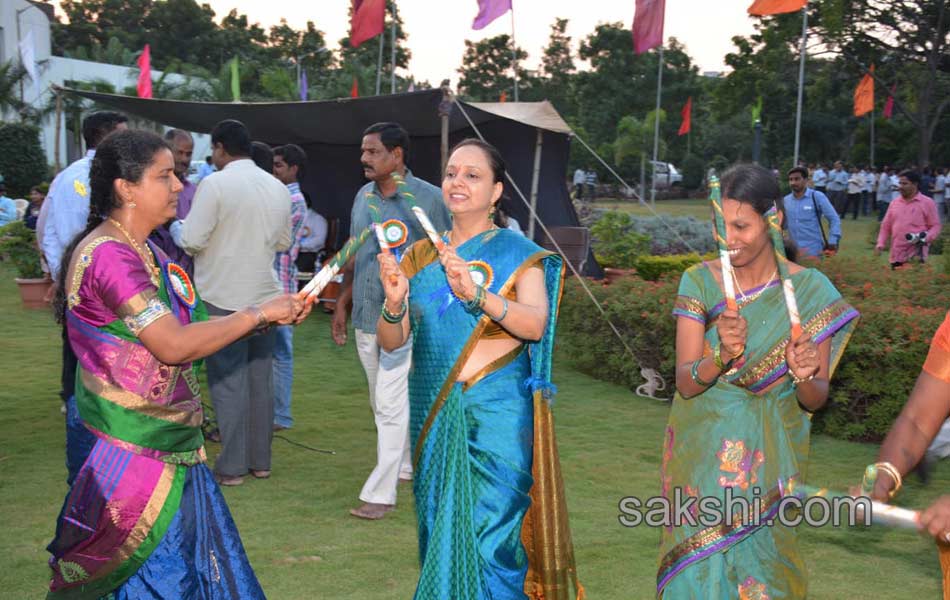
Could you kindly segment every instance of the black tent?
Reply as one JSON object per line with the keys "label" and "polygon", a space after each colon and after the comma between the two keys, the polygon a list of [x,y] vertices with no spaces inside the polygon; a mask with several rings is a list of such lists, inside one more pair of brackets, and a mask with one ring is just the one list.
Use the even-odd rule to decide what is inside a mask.
{"label": "black tent", "polygon": [[[416,176],[438,185],[441,173],[442,134],[447,133],[449,146],[464,138],[477,136],[466,118],[466,113],[483,136],[501,151],[513,179],[527,200],[536,203],[536,212],[546,227],[580,225],[568,194],[566,179],[571,130],[549,103],[468,103],[445,100],[441,89],[391,95],[323,101],[259,103],[192,102],[141,98],[64,88],[63,92],[75,94],[164,125],[207,134],[218,121],[230,118],[242,121],[249,129],[253,139],[273,144],[298,143],[308,154],[308,165],[302,187],[311,197],[315,209],[329,219],[340,219],[342,236],[348,232],[350,211],[356,191],[365,183],[358,157],[363,129],[376,122],[397,121],[410,132],[412,146],[407,164]],[[509,213],[538,241],[543,237],[541,229],[529,221],[529,209],[510,183],[506,183]],[[587,270],[599,270],[591,259]]]}

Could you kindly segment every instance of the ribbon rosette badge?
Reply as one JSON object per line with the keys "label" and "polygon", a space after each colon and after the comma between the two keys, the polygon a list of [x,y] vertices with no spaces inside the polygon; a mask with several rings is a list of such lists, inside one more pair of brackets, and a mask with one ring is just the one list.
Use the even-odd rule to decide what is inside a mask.
{"label": "ribbon rosette badge", "polygon": [[407,241],[408,235],[408,230],[405,224],[396,219],[391,219],[386,221],[381,225],[384,237],[390,248],[395,248],[401,246]]}
{"label": "ribbon rosette badge", "polygon": [[493,272],[491,266],[486,262],[478,260],[468,262],[470,274],[474,284],[486,288],[486,289],[490,287],[493,281]]}
{"label": "ribbon rosette badge", "polygon": [[167,266],[167,271],[172,289],[177,296],[190,308],[194,308],[196,304],[197,298],[194,287],[189,278],[186,271],[179,265],[175,263],[169,263]]}

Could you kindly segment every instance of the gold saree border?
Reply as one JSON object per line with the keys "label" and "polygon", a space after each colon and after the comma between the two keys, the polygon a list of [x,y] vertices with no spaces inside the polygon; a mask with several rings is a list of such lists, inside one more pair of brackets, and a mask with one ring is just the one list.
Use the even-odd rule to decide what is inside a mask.
{"label": "gold saree border", "polygon": [[122,242],[116,238],[109,236],[101,236],[94,239],[82,247],[74,264],[72,277],[66,277],[67,286],[66,295],[68,308],[72,309],[79,305],[81,300],[77,292],[81,286],[85,271],[92,266],[92,255],[98,246],[109,241]]}
{"label": "gold saree border", "polygon": [[[80,367],[80,375],[82,383],[90,392],[122,408],[150,417],[173,423],[190,427],[200,427],[203,419],[202,411],[180,411],[153,403],[143,397],[108,382]],[[177,373],[171,380],[177,381]],[[179,367],[171,367],[177,370]]]}
{"label": "gold saree border", "polygon": [[463,383],[463,392],[468,390],[487,376],[495,371],[500,369],[514,361],[526,347],[522,342],[509,351],[485,365],[469,379]]}
{"label": "gold saree border", "polygon": [[[416,469],[427,436],[437,415],[443,406],[462,369],[473,351],[490,319],[487,315],[483,313],[470,336],[448,374],[428,414],[420,432],[413,455],[413,465]],[[504,296],[510,289],[525,270],[536,262],[554,253],[544,250],[530,255],[509,277],[499,289],[497,295]]]}

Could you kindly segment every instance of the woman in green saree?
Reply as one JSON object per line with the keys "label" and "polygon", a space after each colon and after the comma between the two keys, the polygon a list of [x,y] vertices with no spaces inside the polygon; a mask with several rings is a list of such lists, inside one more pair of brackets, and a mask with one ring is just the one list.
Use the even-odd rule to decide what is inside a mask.
{"label": "woman in green saree", "polygon": [[400,346],[413,335],[413,366],[409,376],[410,422],[421,570],[416,600],[484,600],[569,598],[571,584],[577,586],[562,483],[548,402],[554,386],[550,383],[551,355],[563,270],[561,259],[517,233],[497,226],[494,207],[502,195],[505,170],[500,154],[491,146],[477,140],[464,140],[452,151],[442,186],[444,199],[453,217],[453,229],[442,236],[446,247],[439,254],[430,239],[414,243],[398,264],[390,252],[379,254],[380,276],[387,296],[376,332],[380,346],[389,350]]}
{"label": "woman in green saree", "polygon": [[[677,321],[676,354],[676,394],[665,435],[661,473],[662,496],[760,499],[760,523],[745,518],[709,527],[691,518],[662,529],[656,595],[670,599],[699,598],[758,600],[806,597],[805,568],[797,546],[796,531],[782,525],[766,526],[766,519],[775,517],[788,483],[806,479],[811,414],[827,402],[829,382],[859,315],[818,270],[789,263],[804,334],[796,340],[790,340],[790,326],[778,271],[776,251],[770,239],[766,216],[777,210],[781,219],[781,194],[774,175],[755,165],[739,165],[726,172],[721,181],[727,245],[733,269],[725,276],[718,260],[695,265],[683,274],[674,311]],[[722,277],[734,278],[738,311],[725,308]]]}

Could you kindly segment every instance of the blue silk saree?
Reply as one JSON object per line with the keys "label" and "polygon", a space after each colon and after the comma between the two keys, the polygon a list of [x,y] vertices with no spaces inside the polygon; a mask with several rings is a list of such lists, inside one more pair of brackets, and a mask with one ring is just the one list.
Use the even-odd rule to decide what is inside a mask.
{"label": "blue silk saree", "polygon": [[413,365],[409,379],[411,413],[410,434],[415,466],[414,490],[417,510],[421,572],[415,598],[421,600],[571,599],[571,585],[582,595],[576,574],[549,401],[554,386],[550,383],[552,349],[563,274],[562,258],[545,251],[516,232],[495,228],[472,238],[457,249],[459,256],[468,262],[474,278],[492,292],[505,296],[525,269],[539,266],[543,269],[550,314],[542,340],[523,344],[492,363],[463,384],[456,379],[490,320],[485,314],[472,315],[451,295],[442,266],[433,253],[410,276],[409,310],[413,340]]}

